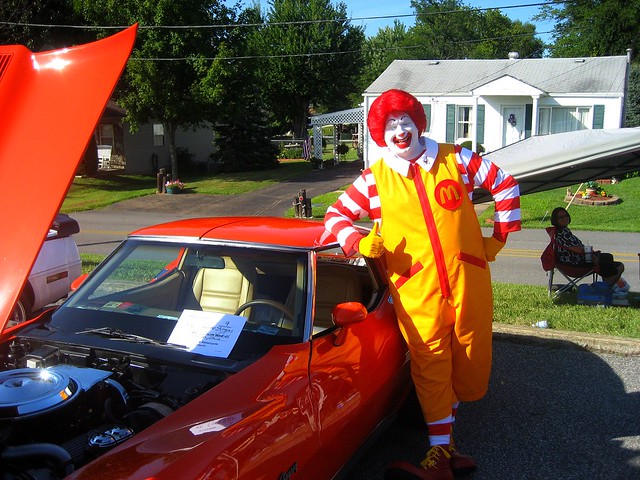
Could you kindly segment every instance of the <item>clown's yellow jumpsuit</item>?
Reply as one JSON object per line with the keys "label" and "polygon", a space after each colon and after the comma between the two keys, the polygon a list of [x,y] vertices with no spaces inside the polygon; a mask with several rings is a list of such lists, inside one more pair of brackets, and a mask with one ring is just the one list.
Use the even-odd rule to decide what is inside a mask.
{"label": "clown's yellow jumpsuit", "polygon": [[391,292],[400,327],[409,347],[412,359],[412,374],[425,419],[429,423],[450,416],[454,402],[479,400],[487,391],[491,362],[492,310],[491,279],[481,229],[470,197],[474,184],[482,186],[491,192],[496,202],[496,220],[493,233],[500,238],[506,238],[506,233],[520,229],[518,186],[514,179],[496,166],[465,149],[452,145],[438,144],[423,136],[427,151],[413,164],[389,154],[365,171],[326,213],[325,222],[328,230],[335,235],[347,253],[353,252],[361,236],[353,228],[353,221],[368,216],[373,220],[381,220],[381,233]]}

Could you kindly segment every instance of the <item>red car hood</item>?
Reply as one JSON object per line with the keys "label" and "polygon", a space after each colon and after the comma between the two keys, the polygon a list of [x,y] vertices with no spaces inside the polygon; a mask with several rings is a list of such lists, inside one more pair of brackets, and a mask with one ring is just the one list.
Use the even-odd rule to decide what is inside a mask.
{"label": "red car hood", "polygon": [[3,187],[3,230],[0,237],[0,330],[4,327],[35,260],[50,226],[64,199],[91,136],[121,74],[133,47],[137,26],[133,26],[115,35],[89,44],[36,54],[21,46],[0,46],[0,158],[0,183]]}

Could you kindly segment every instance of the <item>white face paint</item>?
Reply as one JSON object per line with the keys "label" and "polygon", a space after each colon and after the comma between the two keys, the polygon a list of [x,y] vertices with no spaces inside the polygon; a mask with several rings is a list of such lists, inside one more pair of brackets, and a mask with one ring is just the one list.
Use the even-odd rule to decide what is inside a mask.
{"label": "white face paint", "polygon": [[395,155],[403,159],[408,160],[414,159],[420,155],[424,149],[420,141],[420,134],[418,129],[411,117],[406,113],[393,113],[388,116],[385,126],[384,138],[387,146]]}

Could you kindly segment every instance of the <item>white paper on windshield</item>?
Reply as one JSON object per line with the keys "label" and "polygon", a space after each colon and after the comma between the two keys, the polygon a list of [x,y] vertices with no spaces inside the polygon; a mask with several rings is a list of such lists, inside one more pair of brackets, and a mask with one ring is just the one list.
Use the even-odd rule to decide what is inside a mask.
{"label": "white paper on windshield", "polygon": [[183,345],[191,352],[209,356],[222,357],[227,358],[237,340],[246,321],[245,317],[219,313],[193,310],[184,310],[180,317],[167,342],[179,345]]}

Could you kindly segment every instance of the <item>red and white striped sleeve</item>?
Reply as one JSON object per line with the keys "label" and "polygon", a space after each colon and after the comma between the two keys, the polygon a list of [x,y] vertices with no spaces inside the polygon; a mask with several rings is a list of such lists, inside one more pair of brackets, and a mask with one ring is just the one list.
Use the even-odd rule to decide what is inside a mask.
{"label": "red and white striped sleeve", "polygon": [[347,255],[355,253],[362,235],[354,228],[353,223],[357,220],[368,217],[372,220],[380,219],[380,202],[374,177],[371,170],[367,168],[362,173],[347,189],[332,206],[328,208],[324,218],[325,228],[334,235]]}
{"label": "red and white striped sleeve", "polygon": [[519,186],[514,178],[491,161],[467,149],[456,145],[456,152],[459,164],[464,167],[466,174],[465,182],[472,191],[473,186],[481,187],[489,191],[495,203],[494,228],[494,236],[500,240],[504,240],[509,232],[521,230],[521,218]]}

